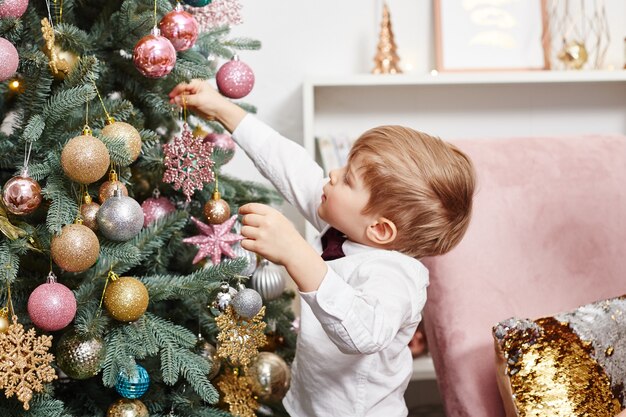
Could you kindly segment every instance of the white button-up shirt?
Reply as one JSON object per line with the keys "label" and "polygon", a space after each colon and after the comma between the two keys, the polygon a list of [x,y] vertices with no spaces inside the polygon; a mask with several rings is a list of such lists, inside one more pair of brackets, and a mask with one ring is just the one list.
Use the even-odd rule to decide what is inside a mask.
{"label": "white button-up shirt", "polygon": [[[377,249],[346,240],[342,248],[346,257],[327,262],[328,271],[317,291],[300,294],[302,298],[300,329],[292,372],[291,386],[283,402],[285,407],[292,417],[345,417],[349,416],[378,417],[405,417],[408,413],[403,396],[412,374],[412,358],[408,345],[420,321],[428,284],[428,271],[418,260],[395,251]],[[321,233],[329,227],[318,217],[317,208],[321,200],[322,188],[326,181],[322,169],[301,146],[285,138],[251,115],[247,115],[233,133],[234,140],[241,146],[264,176],[270,180],[288,202],[295,206]],[[313,245],[321,252],[321,243],[318,237]]]}

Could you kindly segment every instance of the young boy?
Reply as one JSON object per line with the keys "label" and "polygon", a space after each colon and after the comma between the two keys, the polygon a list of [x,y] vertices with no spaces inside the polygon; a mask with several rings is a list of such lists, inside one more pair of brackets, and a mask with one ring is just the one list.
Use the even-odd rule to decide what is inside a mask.
{"label": "young boy", "polygon": [[304,240],[288,219],[271,207],[256,203],[241,206],[243,247],[285,267],[296,283],[302,297],[301,326],[292,373],[291,387],[283,402],[292,417],[330,416],[403,417],[407,412],[403,396],[412,374],[412,358],[408,345],[420,321],[428,283],[428,271],[417,259],[446,253],[460,241],[469,224],[475,180],[473,168],[467,156],[453,146],[431,136],[401,126],[383,126],[366,131],[354,144],[346,166],[330,172],[330,179],[324,179],[322,170],[302,147],[285,138],[222,96],[204,81],[195,80],[175,87],[170,94],[171,101],[182,106],[184,96],[187,106],[201,116],[217,120],[225,126],[263,174],[322,234],[313,247]]}

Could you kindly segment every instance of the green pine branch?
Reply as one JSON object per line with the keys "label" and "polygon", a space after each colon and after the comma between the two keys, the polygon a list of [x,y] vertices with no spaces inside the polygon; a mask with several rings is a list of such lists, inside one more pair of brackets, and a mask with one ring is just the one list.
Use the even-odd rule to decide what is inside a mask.
{"label": "green pine branch", "polygon": [[261,47],[261,42],[258,40],[242,37],[237,38],[231,38],[224,41],[222,45],[238,50],[259,50]]}
{"label": "green pine branch", "polygon": [[20,262],[19,256],[7,241],[0,241],[0,279],[5,287],[6,284],[12,284],[15,280],[18,274]]}
{"label": "green pine branch", "polygon": [[100,133],[98,137],[106,146],[109,152],[111,162],[119,166],[129,166],[133,161],[130,150],[127,146],[127,141],[125,135],[121,134],[115,135],[105,135]]}
{"label": "green pine branch", "polygon": [[216,291],[221,281],[240,274],[247,264],[245,259],[241,258],[237,258],[233,260],[225,260],[220,263],[209,268],[200,269],[191,274],[186,276],[168,275],[159,275],[143,277],[142,281],[149,290],[151,301],[178,300],[182,300],[195,295],[200,292],[204,293],[209,292]]}
{"label": "green pine branch", "polygon": [[[155,250],[163,245],[170,237],[174,233],[179,230],[186,224],[188,215],[182,211],[175,211],[154,222],[149,227],[144,227],[136,237],[125,243],[117,246],[115,244],[103,243],[106,247],[105,252],[101,252],[101,256],[100,260],[93,268],[93,272],[95,276],[105,276],[109,269],[111,269],[120,275],[125,273],[138,265],[152,255]],[[134,247],[138,252],[138,256],[134,256],[130,257],[125,260],[111,252],[117,248],[121,249],[122,245],[128,245],[128,247]],[[113,255],[106,255],[110,253]]]}
{"label": "green pine branch", "polygon": [[45,123],[44,119],[41,114],[36,114],[31,117],[27,123],[22,134],[22,136],[25,142],[34,142],[38,140],[41,136],[43,132],[45,127]]}
{"label": "green pine branch", "polygon": [[68,185],[69,181],[62,173],[59,166],[58,169],[54,170],[47,179],[46,186],[42,189],[42,193],[47,199],[52,200],[47,214],[46,223],[49,230],[54,233],[60,233],[62,227],[73,222],[77,216],[78,210],[78,205],[76,201],[68,192]]}
{"label": "green pine branch", "polygon": [[86,102],[90,101],[96,97],[96,92],[93,83],[88,83],[80,86],[64,89],[52,95],[44,107],[43,112],[46,118],[46,123],[52,125],[66,117],[67,115],[78,107],[84,107]]}

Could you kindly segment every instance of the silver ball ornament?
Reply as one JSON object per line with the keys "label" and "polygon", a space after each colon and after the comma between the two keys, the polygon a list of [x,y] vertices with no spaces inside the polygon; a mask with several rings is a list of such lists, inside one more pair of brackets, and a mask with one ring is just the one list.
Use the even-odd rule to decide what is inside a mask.
{"label": "silver ball ornament", "polygon": [[259,313],[263,305],[262,299],[260,294],[254,290],[249,288],[245,288],[237,292],[237,293],[232,299],[231,304],[234,310],[239,316],[250,319]]}
{"label": "silver ball ornament", "polygon": [[252,276],[252,286],[261,296],[264,301],[269,301],[279,298],[284,291],[285,287],[285,278],[281,267],[265,259],[262,259],[261,263]]}
{"label": "silver ball ornament", "polygon": [[137,235],[143,227],[144,219],[144,214],[139,203],[130,197],[123,196],[120,190],[116,190],[115,195],[104,202],[98,211],[97,218],[98,228],[105,237],[114,241],[128,241]]}
{"label": "silver ball ornament", "polygon": [[248,263],[247,267],[240,273],[246,276],[250,276],[254,273],[257,268],[257,255],[253,252],[247,250],[242,247],[240,243],[236,243],[233,247],[233,251],[238,259],[240,257],[245,259]]}

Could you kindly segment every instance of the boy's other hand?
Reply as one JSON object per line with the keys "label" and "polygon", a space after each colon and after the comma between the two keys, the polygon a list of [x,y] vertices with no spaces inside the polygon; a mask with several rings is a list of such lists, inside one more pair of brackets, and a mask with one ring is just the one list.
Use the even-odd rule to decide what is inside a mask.
{"label": "boy's other hand", "polygon": [[274,263],[285,266],[290,276],[294,279],[300,291],[308,292],[317,290],[327,271],[327,266],[320,256],[306,241],[287,218],[276,209],[260,203],[250,203],[240,207],[239,212],[243,216],[241,233],[245,238],[240,242],[243,248],[254,252]]}
{"label": "boy's other hand", "polygon": [[284,215],[277,210],[269,206],[258,203],[250,203],[240,207],[239,213],[243,215],[241,233],[245,238],[241,243],[242,247],[258,254],[274,263],[284,265],[294,258],[294,250],[306,242],[293,225]]}

